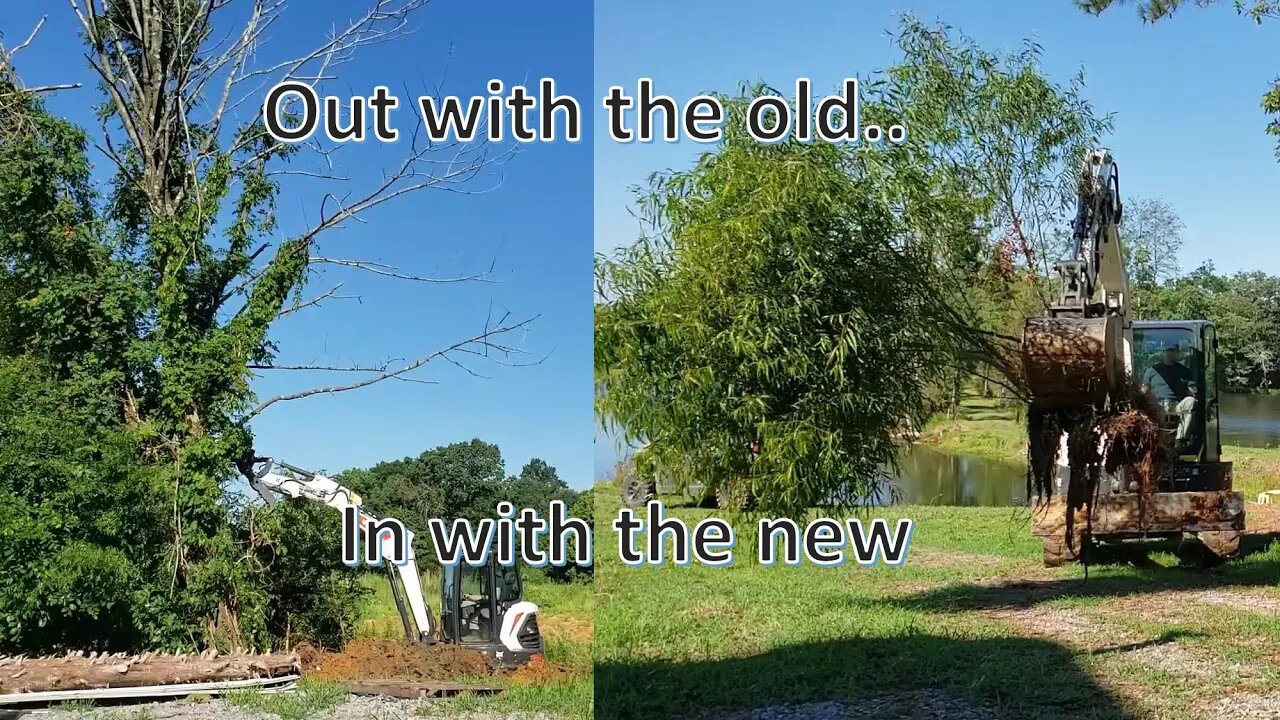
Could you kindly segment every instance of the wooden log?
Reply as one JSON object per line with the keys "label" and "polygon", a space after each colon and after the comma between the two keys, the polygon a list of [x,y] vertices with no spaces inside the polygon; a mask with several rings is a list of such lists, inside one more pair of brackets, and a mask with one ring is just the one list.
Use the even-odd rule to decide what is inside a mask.
{"label": "wooden log", "polygon": [[264,678],[301,673],[301,665],[297,653],[256,655],[240,654],[207,657],[162,655],[143,658],[102,656],[90,659],[75,655],[59,658],[26,659],[0,668],[0,694],[102,688],[118,688]]}

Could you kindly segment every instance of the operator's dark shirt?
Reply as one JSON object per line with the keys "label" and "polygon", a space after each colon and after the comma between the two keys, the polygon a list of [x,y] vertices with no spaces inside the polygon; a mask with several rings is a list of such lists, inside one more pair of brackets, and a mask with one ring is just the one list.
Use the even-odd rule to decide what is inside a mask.
{"label": "operator's dark shirt", "polygon": [[1160,363],[1148,369],[1142,383],[1151,390],[1160,401],[1177,401],[1191,395],[1188,384],[1194,378],[1191,370],[1179,363],[1170,366]]}

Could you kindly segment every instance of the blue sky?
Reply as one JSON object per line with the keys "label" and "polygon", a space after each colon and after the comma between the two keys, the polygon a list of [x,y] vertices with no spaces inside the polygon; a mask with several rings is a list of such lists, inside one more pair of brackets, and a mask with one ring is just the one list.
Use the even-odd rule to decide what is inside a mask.
{"label": "blue sky", "polygon": [[[682,101],[705,91],[734,90],[740,81],[762,80],[785,91],[797,77],[811,77],[816,89],[831,90],[845,77],[865,76],[896,61],[886,32],[896,25],[898,13],[908,11],[927,21],[942,20],[993,50],[1016,48],[1024,38],[1035,38],[1044,49],[1044,71],[1065,83],[1077,69],[1085,69],[1088,95],[1098,110],[1115,112],[1115,132],[1106,140],[1121,168],[1124,194],[1162,198],[1172,204],[1187,226],[1181,264],[1187,270],[1210,258],[1221,272],[1254,268],[1280,275],[1276,228],[1280,228],[1280,168],[1274,154],[1275,138],[1265,135],[1260,99],[1280,69],[1273,50],[1280,45],[1280,23],[1257,25],[1235,14],[1229,1],[1203,11],[1191,6],[1159,24],[1143,26],[1132,6],[1117,7],[1096,18],[1076,10],[1070,0],[933,2],[838,2],[794,0],[783,5],[763,0],[646,1],[596,3],[595,88],[599,98],[615,83],[633,90],[638,77],[652,77],[657,91]],[[656,169],[685,167],[706,147],[690,143],[619,144],[609,140],[602,113],[597,113],[595,149],[595,248],[600,251],[635,239],[637,224],[628,213],[631,187]],[[598,476],[617,458],[611,441],[597,436],[594,465]]]}
{"label": "blue sky", "polygon": [[[488,380],[436,362],[416,375],[437,385],[389,381],[363,390],[278,404],[254,422],[258,450],[301,466],[332,471],[413,455],[431,447],[478,437],[500,445],[510,473],[534,456],[547,460],[573,486],[586,487],[591,479],[592,396],[591,371],[591,126],[585,142],[528,145],[519,155],[478,179],[469,190],[497,187],[483,194],[419,193],[374,211],[366,222],[333,232],[322,239],[321,254],[382,262],[412,273],[446,276],[483,270],[496,259],[495,284],[425,285],[381,279],[367,273],[330,271],[314,281],[314,292],[344,281],[343,294],[360,294],[361,301],[337,301],[283,320],[274,333],[282,363],[345,365],[418,357],[479,332],[491,307],[519,319],[539,315],[527,332],[505,338],[543,362],[528,368],[471,363]],[[437,0],[414,19],[415,34],[398,42],[375,47],[341,70],[328,92],[366,94],[382,83],[398,95],[416,96],[444,77],[446,91],[463,96],[485,93],[485,83],[494,76],[510,84],[554,76],[562,93],[590,98],[592,22],[588,3],[469,3],[462,0]],[[82,81],[87,87],[50,98],[53,111],[92,126],[92,105],[98,102],[68,2],[9,0],[0,11],[7,46],[20,42],[43,13],[49,19],[35,42],[16,59],[29,85]],[[313,44],[365,5],[347,0],[309,0],[292,3],[284,21],[274,28],[262,53],[264,61],[291,56]],[[364,187],[399,160],[406,148],[369,142],[343,148],[335,158],[336,169]],[[278,203],[281,238],[315,220],[320,196],[315,185],[292,182]],[[350,380],[350,376],[271,376],[256,384],[260,395]],[[392,117],[407,125],[417,114],[410,100]]]}

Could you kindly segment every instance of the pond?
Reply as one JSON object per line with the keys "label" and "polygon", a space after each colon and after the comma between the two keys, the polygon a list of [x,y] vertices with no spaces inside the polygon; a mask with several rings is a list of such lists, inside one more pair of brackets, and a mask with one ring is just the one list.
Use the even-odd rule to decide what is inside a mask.
{"label": "pond", "polygon": [[[895,484],[900,502],[916,504],[1005,506],[1026,504],[1025,464],[991,460],[941,451],[923,444],[907,447],[901,454]],[[1255,447],[1280,447],[1280,395],[1246,395],[1226,394],[1221,400],[1222,444]]]}

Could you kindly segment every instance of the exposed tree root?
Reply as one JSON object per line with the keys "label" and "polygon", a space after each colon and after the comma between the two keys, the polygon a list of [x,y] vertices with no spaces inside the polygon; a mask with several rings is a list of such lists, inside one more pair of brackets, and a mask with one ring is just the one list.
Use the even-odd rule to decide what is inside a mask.
{"label": "exposed tree root", "polygon": [[1074,528],[1076,511],[1085,508],[1087,526],[1082,534],[1081,561],[1087,562],[1084,551],[1089,547],[1092,533],[1090,508],[1099,490],[1099,483],[1104,471],[1110,475],[1124,469],[1126,486],[1135,481],[1143,509],[1155,488],[1161,469],[1168,459],[1161,442],[1158,406],[1152,397],[1135,386],[1129,388],[1122,398],[1101,410],[1091,407],[1056,408],[1039,406],[1033,401],[1029,408],[1027,420],[1029,462],[1027,480],[1028,496],[1042,502],[1051,497],[1057,488],[1057,467],[1063,434],[1067,437],[1066,447],[1069,470],[1066,489],[1066,544],[1074,552],[1077,535]]}

